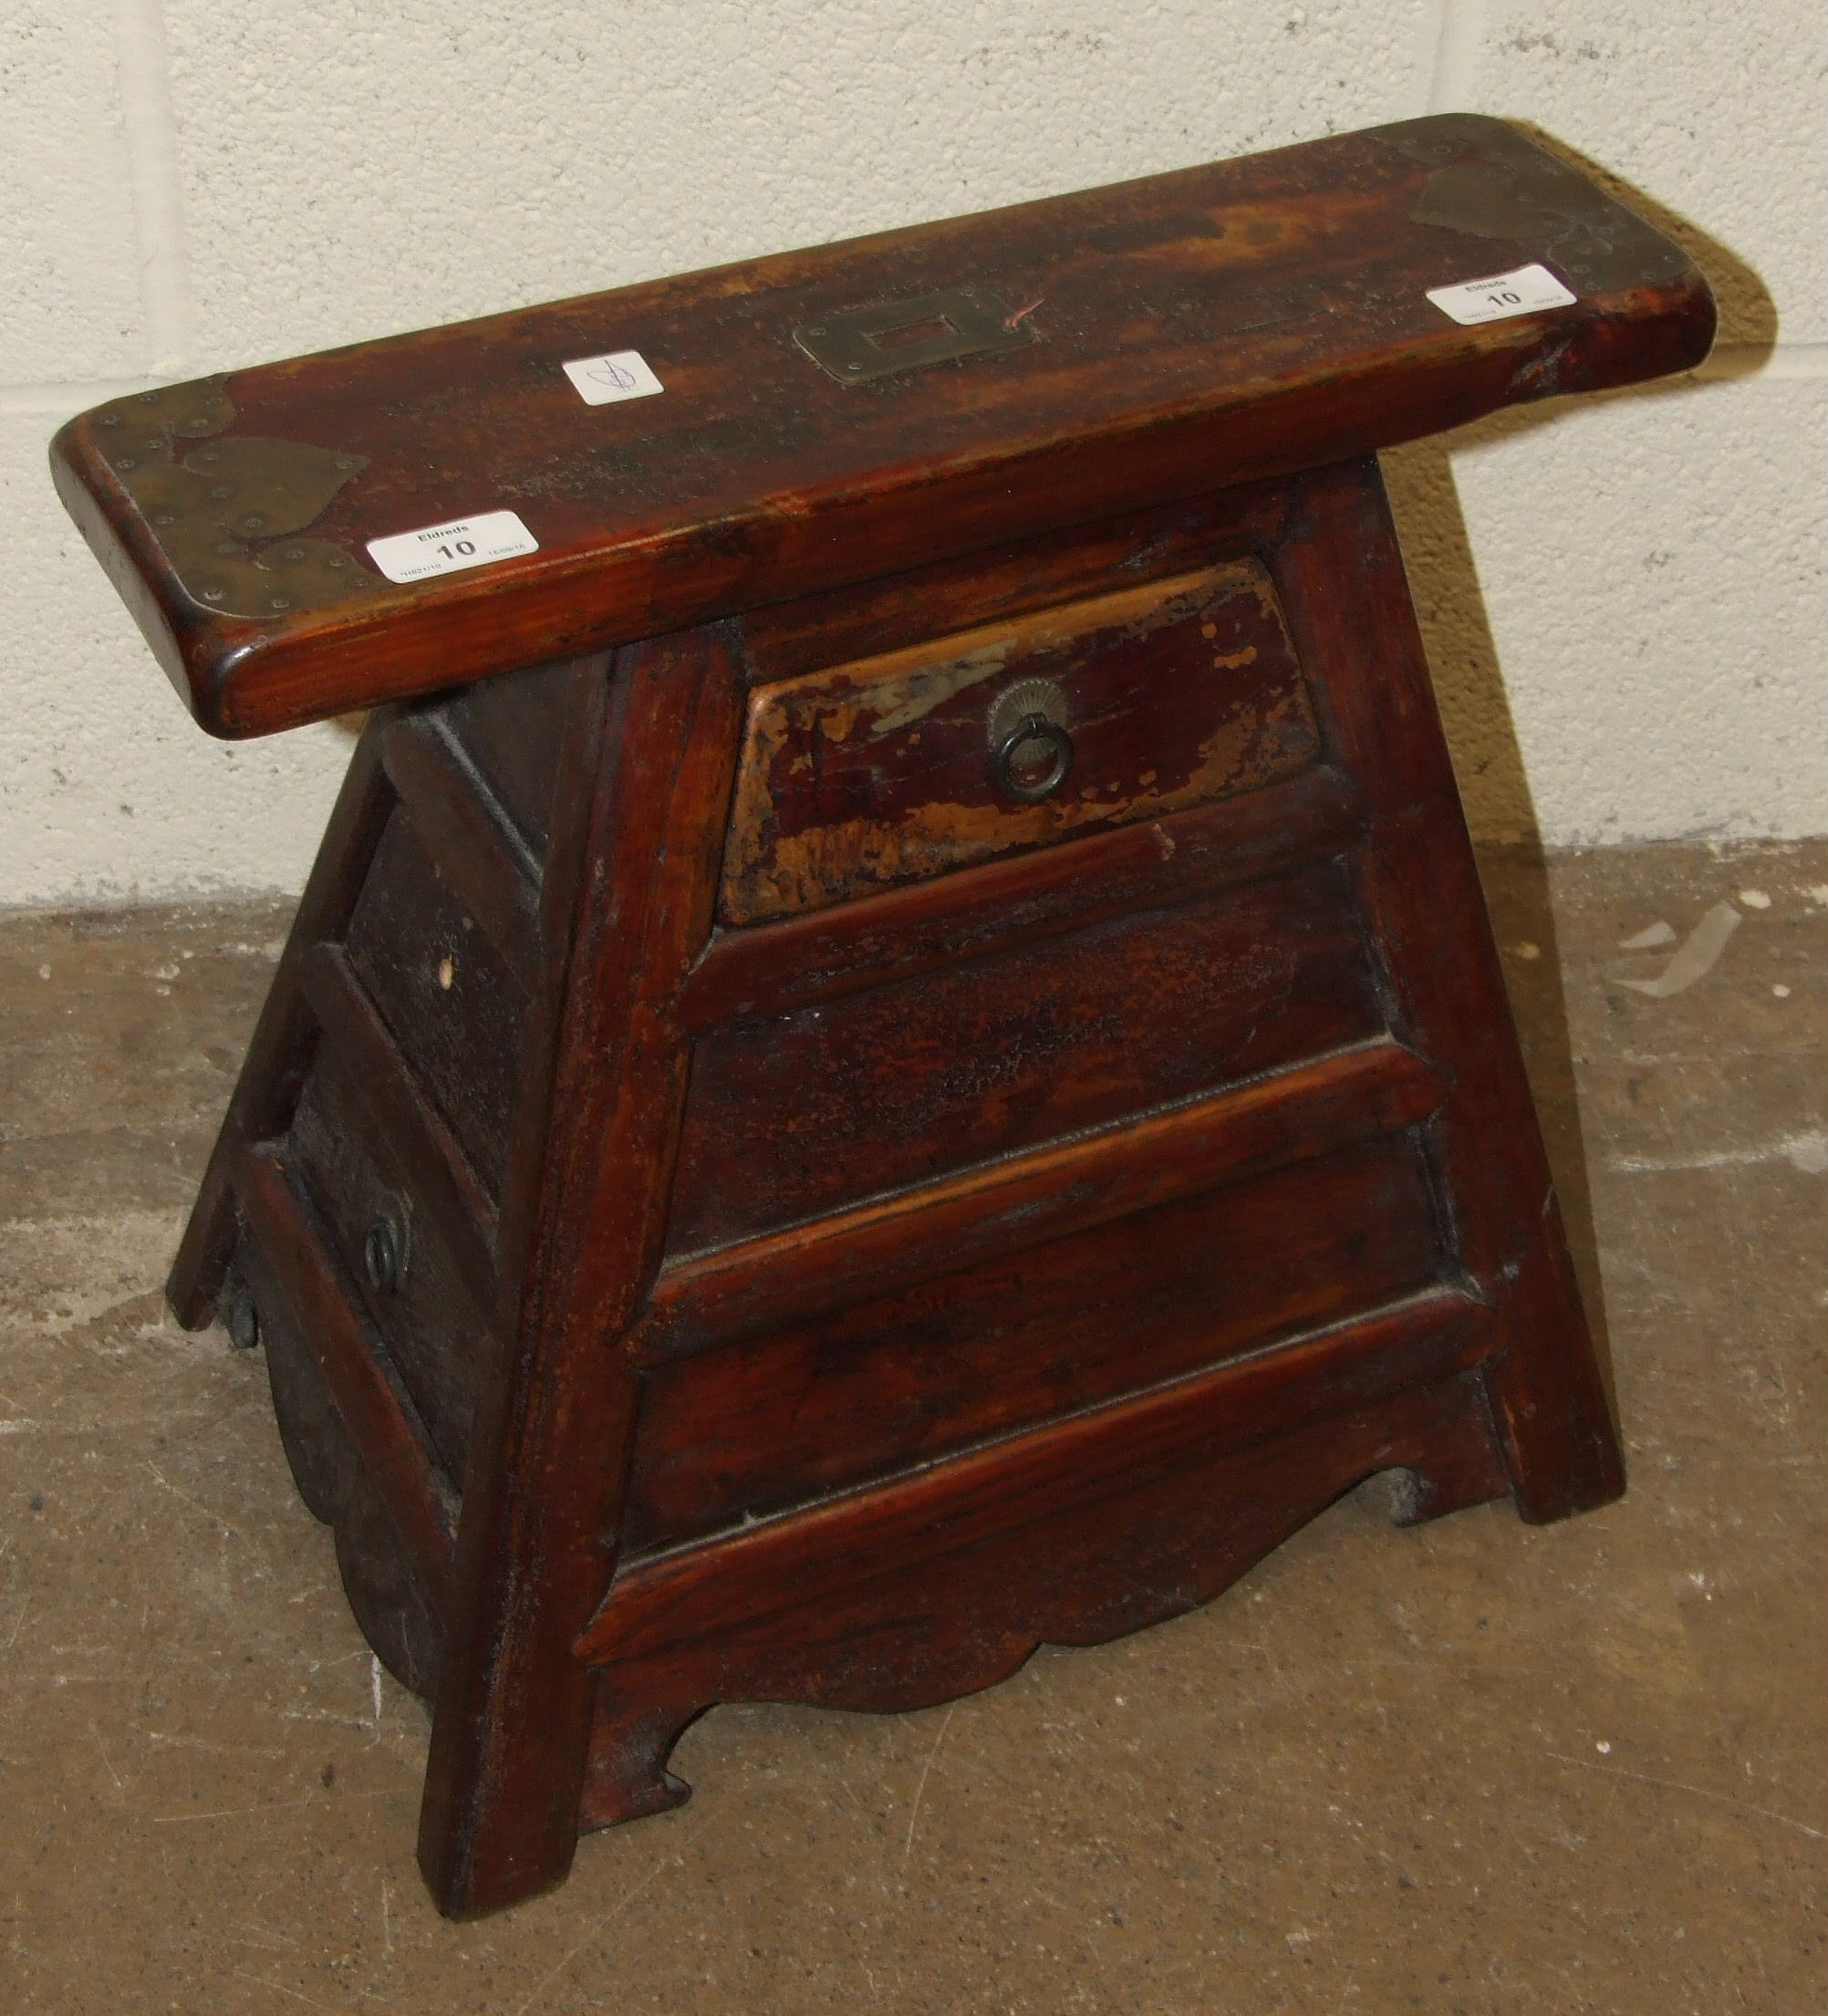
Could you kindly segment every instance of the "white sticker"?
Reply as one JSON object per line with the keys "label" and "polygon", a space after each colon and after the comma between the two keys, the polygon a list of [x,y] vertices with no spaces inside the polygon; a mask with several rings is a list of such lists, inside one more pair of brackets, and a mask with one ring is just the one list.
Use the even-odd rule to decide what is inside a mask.
{"label": "white sticker", "polygon": [[369,541],[366,548],[388,580],[403,585],[538,551],[538,544],[515,512],[503,510]]}
{"label": "white sticker", "polygon": [[624,351],[568,361],[562,367],[585,403],[595,406],[658,394],[665,389],[638,350]]}
{"label": "white sticker", "polygon": [[1574,304],[1578,297],[1541,264],[1532,264],[1508,273],[1427,291],[1427,297],[1459,325],[1476,325]]}

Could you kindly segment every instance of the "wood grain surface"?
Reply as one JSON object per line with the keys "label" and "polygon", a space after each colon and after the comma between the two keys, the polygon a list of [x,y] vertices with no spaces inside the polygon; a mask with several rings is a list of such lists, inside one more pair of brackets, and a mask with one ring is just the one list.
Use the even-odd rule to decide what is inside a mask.
{"label": "wood grain surface", "polygon": [[[199,720],[219,734],[246,735],[667,630],[1100,515],[1347,457],[1523,400],[1632,381],[1696,363],[1713,336],[1712,298],[1687,256],[1599,186],[1501,120],[1455,113],[367,344],[109,402],[68,425],[52,451],[59,490]],[[1033,332],[1022,346],[845,386],[813,362],[794,330],[863,309],[967,286],[986,291]],[[516,513],[538,547],[525,556],[400,587],[375,570],[367,542],[501,509]],[[1544,262],[1577,297],[1572,305],[1465,328],[1430,303],[1428,289]],[[666,388],[659,396],[587,407],[564,375],[566,361],[636,349]]]}

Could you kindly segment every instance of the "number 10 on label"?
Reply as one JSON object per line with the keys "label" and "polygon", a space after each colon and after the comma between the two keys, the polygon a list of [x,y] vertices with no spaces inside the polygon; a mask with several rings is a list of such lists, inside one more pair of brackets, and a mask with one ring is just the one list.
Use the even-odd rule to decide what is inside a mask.
{"label": "number 10 on label", "polygon": [[406,584],[536,552],[539,545],[516,513],[498,511],[459,521],[452,521],[369,541],[367,549],[382,574],[391,582]]}
{"label": "number 10 on label", "polygon": [[1513,271],[1428,291],[1428,299],[1458,324],[1475,325],[1574,304],[1576,297],[1553,273],[1540,264],[1523,266]]}

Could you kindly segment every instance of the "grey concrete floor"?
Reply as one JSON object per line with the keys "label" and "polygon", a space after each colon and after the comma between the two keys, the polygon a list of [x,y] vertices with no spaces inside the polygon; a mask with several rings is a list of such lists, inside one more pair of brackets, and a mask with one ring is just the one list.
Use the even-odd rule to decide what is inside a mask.
{"label": "grey concrete floor", "polygon": [[[411,1861],[425,1716],[373,1663],[343,1606],[328,1538],[293,1496],[257,1363],[172,1326],[159,1285],[286,920],[273,904],[0,920],[0,2012],[343,2011],[950,2016],[1558,2016],[1590,2011],[1801,2013],[1822,2006],[1823,1829],[1823,851],[1810,846],[1728,854],[1666,847],[1487,863],[1494,906],[1592,1304],[1604,1323],[1633,1470],[1622,1504],[1547,1530],[1487,1506],[1411,1533],[1391,1528],[1373,1486],[1341,1502],[1202,1612],[1102,1649],[1042,1652],[1009,1683],[947,1708],[888,1719],[761,1706],[720,1708],[687,1732],[674,1763],[698,1792],[681,1811],[586,1840],[563,1891],[470,1928],[436,1918]],[[1679,993],[1645,995],[1675,948],[1625,953],[1619,941],[1662,921],[1681,940],[1722,901],[1740,920],[1714,967]]]}

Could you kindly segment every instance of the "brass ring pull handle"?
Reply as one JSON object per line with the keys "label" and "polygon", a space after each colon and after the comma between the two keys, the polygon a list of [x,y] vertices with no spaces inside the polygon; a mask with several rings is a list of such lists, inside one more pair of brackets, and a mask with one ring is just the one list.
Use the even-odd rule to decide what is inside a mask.
{"label": "brass ring pull handle", "polygon": [[363,1256],[365,1271],[371,1285],[379,1294],[391,1296],[399,1292],[405,1276],[407,1261],[406,1242],[402,1227],[390,1213],[383,1212],[370,1225],[364,1239]]}
{"label": "brass ring pull handle", "polygon": [[1039,712],[1025,714],[997,744],[993,753],[993,771],[999,789],[1011,797],[1024,803],[1045,799],[1064,783],[1073,765],[1074,742],[1065,728]]}

